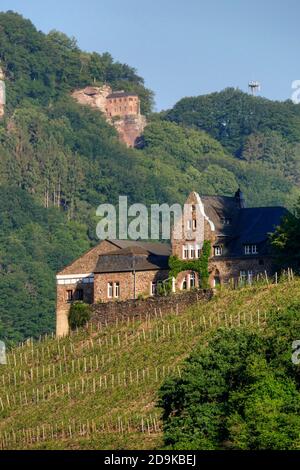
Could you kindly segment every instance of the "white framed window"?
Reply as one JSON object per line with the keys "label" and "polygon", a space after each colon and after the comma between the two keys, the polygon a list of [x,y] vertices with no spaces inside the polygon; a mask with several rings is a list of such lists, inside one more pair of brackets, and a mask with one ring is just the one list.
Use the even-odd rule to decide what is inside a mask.
{"label": "white framed window", "polygon": [[121,283],[118,282],[114,283],[114,296],[115,298],[119,298],[120,294],[120,284]]}
{"label": "white framed window", "polygon": [[191,290],[193,288],[195,288],[196,283],[196,279],[194,271],[193,273],[192,273],[188,276],[190,276],[189,278],[190,282],[190,286]]}
{"label": "white framed window", "polygon": [[197,246],[196,249],[197,254],[197,258],[200,258],[201,256],[201,250],[199,246]]}
{"label": "white framed window", "polygon": [[150,294],[153,296],[155,296],[157,292],[157,283],[152,281],[151,283],[150,290]]}
{"label": "white framed window", "polygon": [[189,256],[189,250],[187,246],[183,246],[183,259],[187,259]]}
{"label": "white framed window", "polygon": [[186,290],[187,288],[187,278],[185,277],[182,282],[181,286],[181,290]]}
{"label": "white framed window", "polygon": [[113,296],[113,283],[111,282],[110,281],[107,285],[107,294],[108,298],[112,298]]}
{"label": "white framed window", "polygon": [[253,280],[253,271],[248,271],[248,276],[247,276],[249,284],[251,284]]}
{"label": "white framed window", "polygon": [[197,227],[197,221],[198,220],[194,219],[192,221],[192,227],[193,231],[195,231]]}
{"label": "white framed window", "polygon": [[195,258],[196,252],[196,251],[194,246],[190,246],[190,258],[193,259]]}
{"label": "white framed window", "polygon": [[245,270],[241,270],[240,272],[240,276],[239,276],[241,281],[245,281],[247,278],[247,272]]}
{"label": "white framed window", "polygon": [[192,220],[188,220],[187,223],[187,230],[191,230],[192,228]]}
{"label": "white framed window", "polygon": [[223,251],[222,246],[220,245],[218,245],[214,247],[214,256],[221,256]]}
{"label": "white framed window", "polygon": [[258,252],[257,245],[255,244],[248,244],[244,246],[245,254],[246,255],[254,254],[258,254]]}

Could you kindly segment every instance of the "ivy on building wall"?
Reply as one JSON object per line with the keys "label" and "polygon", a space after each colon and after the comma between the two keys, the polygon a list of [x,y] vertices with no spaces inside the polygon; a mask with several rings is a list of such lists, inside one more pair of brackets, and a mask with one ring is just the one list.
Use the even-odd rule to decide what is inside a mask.
{"label": "ivy on building wall", "polygon": [[200,258],[193,260],[182,260],[175,256],[170,256],[169,261],[169,265],[170,271],[169,275],[172,280],[173,276],[176,279],[179,273],[185,271],[193,271],[198,273],[199,279],[200,287],[205,288],[210,287],[208,282],[209,278],[208,264],[211,253],[211,242],[205,239],[203,246],[202,252]]}

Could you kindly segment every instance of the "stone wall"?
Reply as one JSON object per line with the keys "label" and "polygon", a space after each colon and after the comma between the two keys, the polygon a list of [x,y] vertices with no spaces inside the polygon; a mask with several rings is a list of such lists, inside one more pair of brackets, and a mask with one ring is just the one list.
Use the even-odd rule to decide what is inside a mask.
{"label": "stone wall", "polygon": [[108,117],[120,116],[135,115],[140,115],[140,101],[138,95],[131,95],[133,96],[111,97],[107,98],[106,103],[106,112]]}
{"label": "stone wall", "polygon": [[240,276],[240,272],[244,270],[247,274],[249,270],[252,272],[254,278],[258,275],[264,275],[266,271],[268,276],[272,275],[274,270],[273,265],[273,261],[271,257],[245,257],[230,259],[219,259],[216,257],[212,258],[209,262],[210,281],[210,285],[213,286],[214,282],[213,281],[214,277],[220,277],[222,283],[226,283],[232,280],[237,282]]}
{"label": "stone wall", "polygon": [[164,280],[168,278],[168,270],[150,270],[148,271],[136,271],[135,275],[131,272],[103,273],[95,273],[94,282],[94,302],[102,301],[103,302],[109,302],[112,300],[108,296],[108,283],[119,283],[120,289],[120,294],[118,300],[122,301],[134,298],[134,292],[136,298],[140,295],[150,296],[151,282],[156,282]]}
{"label": "stone wall", "polygon": [[92,317],[92,321],[106,324],[113,323],[117,320],[121,321],[133,318],[143,318],[151,316],[152,317],[169,314],[173,312],[180,313],[184,311],[189,307],[199,302],[209,301],[213,295],[213,290],[196,290],[194,291],[184,292],[163,297],[153,297],[143,300],[128,300],[124,302],[114,302],[94,304],[92,307],[93,312]]}

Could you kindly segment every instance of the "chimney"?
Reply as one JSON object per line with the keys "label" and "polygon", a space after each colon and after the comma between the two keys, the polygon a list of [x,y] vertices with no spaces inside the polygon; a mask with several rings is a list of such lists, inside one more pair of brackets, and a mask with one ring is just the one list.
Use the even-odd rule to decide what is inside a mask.
{"label": "chimney", "polygon": [[243,193],[240,188],[239,188],[235,194],[235,199],[239,208],[241,209],[246,207],[245,201]]}

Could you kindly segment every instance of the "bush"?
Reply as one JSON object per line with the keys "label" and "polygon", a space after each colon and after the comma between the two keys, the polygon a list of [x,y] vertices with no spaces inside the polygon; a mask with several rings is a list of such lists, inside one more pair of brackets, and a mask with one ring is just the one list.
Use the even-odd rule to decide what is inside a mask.
{"label": "bush", "polygon": [[82,327],[90,320],[91,316],[91,307],[83,302],[76,302],[74,303],[73,303],[70,309],[69,318],[69,324],[71,329],[73,330],[77,328]]}

